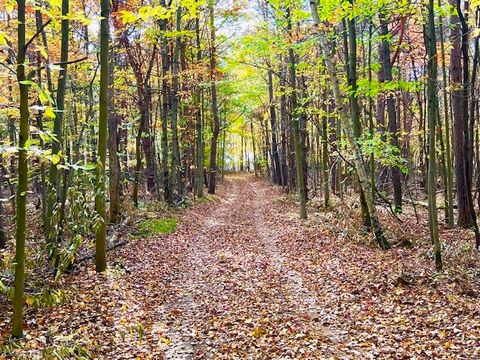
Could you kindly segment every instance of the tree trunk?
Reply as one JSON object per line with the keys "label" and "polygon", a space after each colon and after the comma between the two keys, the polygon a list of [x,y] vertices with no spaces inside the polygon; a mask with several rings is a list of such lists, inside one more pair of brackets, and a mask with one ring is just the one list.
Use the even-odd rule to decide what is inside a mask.
{"label": "tree trunk", "polygon": [[109,167],[109,193],[110,197],[109,212],[109,219],[111,223],[117,223],[120,219],[121,195],[121,171],[118,153],[119,153],[119,117],[116,112],[113,99],[114,89],[114,70],[115,62],[117,57],[116,50],[112,47],[110,51],[112,52],[111,60],[109,63],[109,78],[108,115],[108,145]]}
{"label": "tree trunk", "polygon": [[216,76],[215,74],[217,65],[216,52],[216,34],[214,20],[214,4],[213,0],[209,0],[209,23],[211,40],[210,57],[210,73],[211,95],[212,119],[212,133],[210,151],[210,171],[209,186],[208,190],[209,194],[215,194],[216,190],[217,160],[217,150],[220,127],[218,109],[218,105],[216,81]]}
{"label": "tree trunk", "polygon": [[328,104],[326,104],[327,110],[326,114],[322,116],[322,176],[323,183],[324,201],[324,205],[326,208],[329,207],[330,199],[330,195],[329,172],[329,164],[328,141],[329,141],[328,134],[328,124],[327,120],[328,108]]}
{"label": "tree trunk", "polygon": [[[195,183],[195,193],[199,198],[203,197],[204,191],[204,149],[203,128],[202,107],[203,109],[202,94],[202,90],[200,86],[197,86],[195,94],[196,116],[196,160]],[[195,20],[196,46],[196,58],[197,64],[200,64],[202,60],[201,44],[200,37],[200,26],[198,16]],[[199,82],[201,82],[203,78],[199,77]]]}
{"label": "tree trunk", "polygon": [[287,181],[289,177],[289,170],[287,166],[287,107],[287,103],[285,83],[286,73],[285,67],[282,63],[279,82],[280,92],[281,90],[280,101],[280,106],[281,128],[281,174],[282,180],[281,185],[285,187],[287,185]]}
{"label": "tree trunk", "polygon": [[270,123],[271,127],[272,149],[272,156],[273,160],[272,165],[272,179],[273,183],[277,184],[281,184],[281,169],[279,155],[278,151],[277,136],[276,113],[275,108],[274,97],[273,76],[272,71],[269,67],[268,72],[268,81],[269,101]]}
{"label": "tree trunk", "polygon": [[[355,141],[361,138],[362,131],[360,119],[360,114],[357,96],[357,47],[356,30],[355,17],[347,20],[347,30],[345,33],[345,48],[347,63],[347,83],[350,88],[349,93],[350,113],[352,124],[352,130]],[[366,198],[365,191],[369,191],[371,189],[365,189],[360,186],[359,192],[360,194],[360,201],[364,225],[368,228],[372,227],[372,222],[370,213]],[[353,4],[353,0],[349,1]],[[366,167],[363,168],[367,171]]]}
{"label": "tree trunk", "polygon": [[[453,174],[452,163],[451,144],[450,121],[449,106],[447,88],[447,76],[443,28],[443,18],[440,14],[439,21],[439,36],[441,48],[442,72],[443,91],[444,115],[445,137],[445,168],[447,184],[445,203],[446,213],[446,222],[449,228],[454,227],[453,200]],[[440,0],[439,1],[440,6]]]}
{"label": "tree trunk", "polygon": [[428,109],[428,183],[429,224],[431,240],[434,246],[435,263],[437,271],[442,271],[441,247],[438,234],[437,204],[436,203],[436,184],[437,180],[436,165],[436,121],[438,117],[437,78],[438,77],[437,70],[436,37],[435,33],[434,8],[434,0],[429,0],[428,5],[428,20],[426,28],[426,35],[427,65],[427,87]]}
{"label": "tree trunk", "polygon": [[105,170],[107,158],[108,115],[109,67],[109,0],[101,0],[101,14],[100,37],[100,87],[98,137],[98,151],[97,174],[97,189],[95,199],[95,208],[100,218],[96,231],[96,272],[102,272],[106,270],[106,224],[107,220],[106,211]]}
{"label": "tree trunk", "polygon": [[[250,126],[252,143],[253,157],[253,165],[254,169],[255,177],[258,177],[257,168],[257,161],[256,148],[254,132],[253,124],[253,120],[251,118],[250,121]],[[223,149],[224,151],[225,153],[225,149]],[[277,152],[277,156],[278,158],[278,154]]]}
{"label": "tree trunk", "polygon": [[[168,154],[169,150],[168,145],[168,115],[170,110],[169,97],[169,93],[170,91],[168,81],[168,73],[170,66],[168,50],[168,42],[164,35],[162,38],[161,57],[162,61],[162,134],[161,139],[162,157],[161,155],[162,163],[163,182],[164,200],[168,203],[173,203],[173,192],[171,186],[170,173],[168,161]],[[167,30],[167,20],[160,20],[160,30],[165,31]],[[165,1],[162,0],[160,5],[165,6]]]}
{"label": "tree trunk", "polygon": [[[385,82],[393,82],[392,71],[392,65],[390,57],[390,44],[387,38],[389,34],[387,21],[385,17],[385,8],[381,8],[379,17],[380,19],[380,35],[383,37],[380,45],[380,57],[382,77]],[[388,128],[391,146],[399,149],[398,130],[397,118],[396,113],[395,101],[392,92],[385,93],[388,117]],[[402,208],[402,198],[401,175],[400,170],[398,166],[390,167],[393,190],[393,203],[394,211],[401,212]]]}
{"label": "tree trunk", "polygon": [[[54,125],[54,132],[56,139],[52,144],[52,150],[53,154],[59,154],[63,146],[63,120],[65,109],[65,99],[67,79],[67,68],[69,48],[69,0],[62,0],[61,42],[61,53],[60,57],[61,67],[58,78],[57,88],[56,105],[57,109],[55,114]],[[49,174],[49,180],[50,188],[48,192],[48,217],[52,222],[55,216],[53,216],[55,204],[62,203],[62,198],[67,195],[62,193],[61,181],[62,176],[56,164],[51,164]],[[49,242],[53,242],[55,234],[53,229],[55,225],[51,223],[49,227],[50,233],[46,235]],[[57,224],[58,229],[57,240],[59,240],[62,224]]]}
{"label": "tree trunk", "polygon": [[[298,105],[296,82],[296,62],[294,50],[291,45],[288,50],[290,69],[290,82],[292,90],[291,96],[292,102],[292,114],[294,137],[295,158],[296,162],[297,186],[300,204],[300,216],[303,220],[307,218],[306,200],[307,196],[306,192],[304,172],[304,160],[301,137],[301,116],[302,118],[301,110]],[[291,10],[289,6],[286,11],[287,25],[288,35],[293,38],[292,23],[290,12]]]}
{"label": "tree trunk", "polygon": [[[454,142],[455,164],[456,191],[457,193],[457,222],[459,226],[472,226],[472,216],[469,201],[468,175],[466,166],[468,162],[468,156],[466,150],[468,146],[468,140],[464,138],[468,131],[468,124],[464,123],[468,116],[463,113],[467,111],[464,100],[468,102],[468,99],[463,99],[464,93],[462,86],[462,37],[460,21],[457,13],[453,13],[450,18],[451,28],[451,39],[452,47],[450,57],[450,69],[452,90],[451,95],[452,111],[454,126]],[[451,5],[456,6],[457,0],[452,0]]]}
{"label": "tree trunk", "polygon": [[[172,67],[173,71],[172,91],[171,95],[172,99],[171,120],[172,142],[172,167],[171,171],[172,187],[176,196],[175,202],[179,203],[183,196],[180,175],[180,152],[178,136],[178,127],[179,95],[179,58],[181,42],[180,36],[176,35]],[[181,14],[182,8],[178,6],[176,13],[176,31],[179,33],[181,29]]]}
{"label": "tree trunk", "polygon": [[16,199],[16,227],[15,270],[12,327],[12,336],[18,338],[23,336],[23,327],[22,322],[24,298],[25,264],[25,247],[26,225],[26,208],[28,184],[28,173],[27,152],[25,145],[29,137],[29,103],[28,96],[29,90],[28,85],[24,83],[26,81],[25,70],[26,41],[25,39],[26,31],[25,0],[18,0],[18,31],[17,78],[20,90],[20,125],[18,159],[18,181]]}

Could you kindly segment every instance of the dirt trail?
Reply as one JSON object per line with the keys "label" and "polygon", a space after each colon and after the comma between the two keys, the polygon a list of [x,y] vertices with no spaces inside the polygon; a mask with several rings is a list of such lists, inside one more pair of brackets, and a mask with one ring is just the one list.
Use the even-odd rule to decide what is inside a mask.
{"label": "dirt trail", "polygon": [[[166,359],[217,358],[290,358],[327,356],[342,353],[332,345],[340,339],[335,331],[322,325],[322,316],[327,312],[311,291],[304,287],[301,275],[282,254],[282,240],[296,231],[295,223],[281,225],[279,217],[279,191],[265,183],[253,181],[249,176],[230,179],[225,192],[211,213],[201,212],[196,214],[201,227],[190,235],[187,246],[188,250],[183,260],[184,270],[172,284],[178,295],[171,298],[165,307],[175,318],[170,324],[167,336],[172,342],[165,354]],[[326,345],[322,351],[322,344]]]}

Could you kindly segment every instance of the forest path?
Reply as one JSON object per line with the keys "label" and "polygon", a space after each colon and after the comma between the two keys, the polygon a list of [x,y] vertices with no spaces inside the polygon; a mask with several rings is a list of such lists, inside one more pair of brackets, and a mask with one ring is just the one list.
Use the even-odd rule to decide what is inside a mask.
{"label": "forest path", "polygon": [[[172,298],[158,309],[157,315],[167,325],[166,336],[171,342],[165,353],[166,359],[218,358],[317,358],[342,353],[334,347],[341,342],[340,334],[324,325],[333,315],[322,306],[322,301],[303,285],[302,276],[297,269],[301,268],[302,263],[291,264],[291,260],[282,253],[289,250],[283,242],[296,235],[298,221],[285,221],[285,216],[292,218],[296,216],[281,209],[281,196],[279,190],[262,181],[256,181],[250,176],[243,175],[229,178],[221,193],[216,205],[210,212],[200,208],[188,215],[195,218],[199,226],[186,240],[186,253],[182,261],[182,270],[170,285],[174,289]],[[191,223],[184,223],[189,228]]]}

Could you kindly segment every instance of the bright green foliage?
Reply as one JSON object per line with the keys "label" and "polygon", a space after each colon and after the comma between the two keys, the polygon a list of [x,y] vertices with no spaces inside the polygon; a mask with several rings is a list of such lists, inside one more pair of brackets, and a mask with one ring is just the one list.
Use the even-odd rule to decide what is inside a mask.
{"label": "bright green foliage", "polygon": [[151,219],[142,221],[139,225],[139,232],[135,235],[138,237],[152,236],[166,234],[170,234],[176,231],[178,223],[178,219],[174,218],[168,218],[164,219]]}

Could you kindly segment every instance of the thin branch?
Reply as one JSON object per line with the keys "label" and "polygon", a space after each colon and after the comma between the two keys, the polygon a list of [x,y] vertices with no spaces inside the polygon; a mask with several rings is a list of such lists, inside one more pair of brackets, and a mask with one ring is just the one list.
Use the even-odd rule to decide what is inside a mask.
{"label": "thin branch", "polygon": [[37,30],[37,31],[28,41],[25,46],[25,52],[26,52],[29,46],[35,39],[35,38],[39,36],[45,28],[47,26],[51,23],[52,19],[49,19],[48,21],[43,24],[41,28]]}
{"label": "thin branch", "polygon": [[57,66],[66,65],[78,63],[88,59],[88,56],[85,56],[85,57],[77,59],[64,62],[54,62],[53,64],[49,64],[45,66],[43,66],[31,71],[28,75],[27,79],[32,79],[38,70],[41,70],[46,68],[50,65],[55,65]]}

